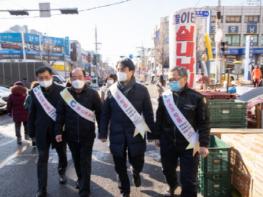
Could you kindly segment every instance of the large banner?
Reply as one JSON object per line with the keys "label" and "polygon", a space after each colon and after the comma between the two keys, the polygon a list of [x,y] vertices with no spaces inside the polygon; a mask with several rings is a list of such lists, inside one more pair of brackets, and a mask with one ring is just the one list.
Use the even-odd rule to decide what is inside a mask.
{"label": "large banner", "polygon": [[245,54],[244,69],[244,80],[249,80],[250,78],[250,59],[249,54],[250,56],[249,52],[250,54],[250,39],[251,39],[250,35],[248,35],[244,38],[246,38],[245,49]]}
{"label": "large banner", "polygon": [[69,37],[63,38],[51,37],[34,34],[28,33],[0,33],[0,59],[23,59],[23,44],[24,46],[24,54],[26,59],[48,60],[52,61],[59,60],[64,60],[65,56],[69,56]]}
{"label": "large banner", "polygon": [[188,83],[189,87],[193,87],[194,85],[196,69],[196,36],[195,15],[195,11],[182,10],[173,15],[170,19],[170,50],[169,54],[170,58],[170,67],[179,66],[185,67],[188,71]]}
{"label": "large banner", "polygon": [[41,49],[40,36],[35,34],[25,33],[24,36],[25,45],[26,55],[26,59],[41,59]]}
{"label": "large banner", "polygon": [[0,59],[21,59],[23,58],[22,47],[22,34],[20,33],[0,33]]}

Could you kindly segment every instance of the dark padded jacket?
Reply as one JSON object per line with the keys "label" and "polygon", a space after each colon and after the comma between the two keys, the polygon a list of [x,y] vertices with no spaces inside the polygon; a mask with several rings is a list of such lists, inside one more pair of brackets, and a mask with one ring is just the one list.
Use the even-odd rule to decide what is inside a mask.
{"label": "dark padded jacket", "polygon": [[[114,99],[109,92],[109,95],[105,101],[103,107],[101,118],[101,124],[100,129],[99,138],[107,138],[108,134],[108,125],[110,132],[109,136],[110,142],[110,149],[113,155],[118,156],[123,156],[125,151],[128,149],[131,156],[135,156],[144,154],[146,147],[146,140],[139,135],[134,136],[135,126],[122,110]],[[128,92],[126,96],[127,98],[135,108],[137,112],[143,115],[146,123],[151,131],[153,131],[154,127],[153,111],[149,94],[147,88],[140,84],[135,83]]]}
{"label": "dark padded jacket", "polygon": [[[60,95],[57,111],[57,117],[55,131],[56,135],[63,134],[68,142],[74,142],[83,143],[93,141],[95,137],[95,123],[83,118],[72,109],[64,100]],[[99,124],[100,120],[101,106],[101,101],[97,92],[85,85],[85,86],[81,93],[76,93],[72,87],[67,89],[77,102],[90,110],[95,112],[97,123]]]}
{"label": "dark padded jacket", "polygon": [[[200,146],[207,147],[209,143],[209,133],[210,135],[209,120],[206,99],[199,93],[189,88],[185,87],[181,92],[177,93],[173,93],[174,102],[185,117],[196,131],[198,131],[199,135]],[[179,151],[185,150],[188,144],[187,140],[184,137],[177,128],[170,117],[165,107],[162,97],[159,97],[159,105],[157,110],[156,121],[156,127],[154,135],[156,139],[160,139],[161,146],[163,151],[169,151],[174,145]]]}
{"label": "dark padded jacket", "polygon": [[[37,99],[33,91],[30,91],[31,101],[28,126],[29,130],[29,133],[30,137],[36,137],[36,143],[39,149],[43,149],[47,148],[47,144],[51,141],[53,142],[53,145],[58,145],[55,141],[55,136],[54,129],[55,123],[46,113]],[[44,95],[53,107],[57,108],[57,105],[60,98],[60,93],[64,88],[64,87],[54,83],[46,90],[43,88],[41,88]]]}

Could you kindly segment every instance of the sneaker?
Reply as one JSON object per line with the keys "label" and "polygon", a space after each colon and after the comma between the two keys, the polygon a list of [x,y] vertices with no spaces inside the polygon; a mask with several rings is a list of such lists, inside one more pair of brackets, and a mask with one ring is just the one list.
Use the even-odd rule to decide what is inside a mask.
{"label": "sneaker", "polygon": [[134,184],[136,187],[140,187],[141,185],[141,181],[140,174],[138,173],[133,173],[133,178]]}

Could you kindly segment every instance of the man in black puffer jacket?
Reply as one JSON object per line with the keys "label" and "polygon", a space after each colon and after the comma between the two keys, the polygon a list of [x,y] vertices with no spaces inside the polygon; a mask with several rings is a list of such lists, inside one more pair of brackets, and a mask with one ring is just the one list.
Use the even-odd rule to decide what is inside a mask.
{"label": "man in black puffer jacket", "polygon": [[[180,159],[180,173],[182,188],[182,197],[197,197],[197,176],[199,156],[197,154],[193,157],[193,149],[187,150],[186,149],[189,143],[179,130],[170,115],[164,102],[165,95],[159,98],[159,105],[157,110],[155,135],[154,135],[157,140],[157,144],[160,145],[161,156],[161,160],[165,177],[170,188],[169,191],[169,195],[173,196],[177,185],[176,174],[177,160]],[[199,154],[205,157],[208,155],[209,134],[210,132],[208,115],[207,110],[206,99],[199,93],[187,87],[187,71],[182,67],[174,67],[169,73],[169,84],[173,102],[175,104],[192,127],[193,131],[197,131],[199,134],[199,139],[200,145]],[[175,114],[175,112],[169,111]],[[190,130],[188,126],[188,131]]]}
{"label": "man in black puffer jacket", "polygon": [[[110,138],[109,136],[110,144],[110,149],[113,156],[116,171],[119,177],[120,183],[120,189],[123,197],[128,197],[130,194],[130,184],[127,172],[126,162],[128,153],[129,160],[133,168],[133,174],[135,186],[138,187],[141,185],[140,176],[140,172],[142,171],[144,163],[144,155],[146,148],[146,143],[145,136],[142,137],[140,134],[134,136],[135,132],[135,128],[134,124],[121,108],[113,96],[111,90],[108,96],[104,103],[101,118],[101,123],[99,137],[104,143],[108,136],[108,124],[110,124]],[[130,59],[124,59],[117,64],[117,74],[118,80],[117,84],[113,84],[112,86],[116,85],[120,92],[127,98],[130,103],[136,109],[137,113],[142,114],[148,127],[152,131],[154,127],[153,111],[149,94],[147,88],[140,84],[136,83],[134,75],[135,67],[133,63]],[[149,139],[149,132],[148,137]]]}
{"label": "man in black puffer jacket", "polygon": [[76,187],[79,188],[79,195],[82,197],[88,197],[90,194],[91,161],[92,151],[95,135],[95,118],[99,124],[101,109],[101,102],[98,93],[94,90],[88,87],[85,83],[85,72],[81,68],[77,68],[72,71],[70,75],[72,84],[72,87],[65,89],[61,94],[57,112],[56,130],[56,142],[62,142],[63,126],[65,126],[64,135],[71,151],[78,179]]}

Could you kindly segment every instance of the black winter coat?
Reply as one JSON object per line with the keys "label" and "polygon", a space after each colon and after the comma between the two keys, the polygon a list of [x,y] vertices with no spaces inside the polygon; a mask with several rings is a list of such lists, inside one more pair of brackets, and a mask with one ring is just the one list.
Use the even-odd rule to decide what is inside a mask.
{"label": "black winter coat", "polygon": [[[55,123],[46,113],[37,99],[33,91],[31,91],[30,94],[32,100],[31,101],[28,126],[29,132],[30,137],[36,137],[36,144],[39,149],[43,149],[47,148],[47,144],[51,141],[54,147],[54,145],[58,145],[55,141],[55,134],[54,129]],[[44,95],[49,102],[56,108],[60,97],[60,92],[65,88],[61,86],[54,83],[46,90],[43,88],[41,88]]]}
{"label": "black winter coat", "polygon": [[[109,95],[105,101],[103,105],[103,109],[101,117],[101,124],[99,132],[99,139],[106,139],[108,135],[108,125],[110,132],[109,136],[110,142],[110,149],[113,155],[122,157],[127,148],[131,156],[143,155],[146,149],[146,140],[139,135],[134,136],[135,126],[122,110],[114,99],[109,92]],[[127,98],[135,108],[139,114],[143,114],[145,119],[146,123],[151,131],[153,131],[154,127],[153,111],[151,103],[150,96],[147,89],[142,84],[135,83],[129,91],[126,96]]]}
{"label": "black winter coat", "polygon": [[[73,110],[68,105],[63,99],[64,98],[60,97],[58,106],[57,111],[57,117],[55,131],[57,136],[59,134],[64,134],[66,141],[71,142],[83,143],[93,141],[95,137],[95,123],[92,122],[83,118],[79,115]],[[97,123],[99,124],[100,120],[101,106],[101,101],[97,92],[89,87],[85,86],[81,93],[76,93],[73,88],[67,88],[76,101],[83,106],[95,112]],[[64,131],[62,130],[64,126]]]}
{"label": "black winter coat", "polygon": [[[209,119],[207,109],[206,99],[199,93],[189,88],[185,87],[180,93],[173,93],[173,97],[176,105],[196,131],[198,131],[199,135],[200,146],[207,147],[209,143],[209,136],[210,132],[209,123]],[[155,138],[160,139],[161,151],[165,152],[171,150],[174,146],[179,151],[185,150],[188,144],[187,140],[184,137],[177,128],[170,117],[165,107],[162,97],[159,97],[159,105],[157,110],[156,121]]]}

